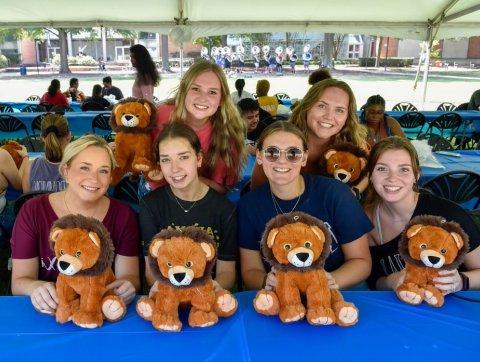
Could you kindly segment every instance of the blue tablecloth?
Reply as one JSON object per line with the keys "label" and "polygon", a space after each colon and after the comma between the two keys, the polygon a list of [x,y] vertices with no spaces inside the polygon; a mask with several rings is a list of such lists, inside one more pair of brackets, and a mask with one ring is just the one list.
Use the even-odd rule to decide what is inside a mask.
{"label": "blue tablecloth", "polygon": [[[444,361],[449,360],[464,361],[478,359],[478,347],[476,343],[480,340],[480,303],[458,299],[452,296],[447,297],[444,307],[436,309],[425,305],[411,306],[401,303],[392,292],[344,292],[345,299],[356,304],[360,311],[360,321],[356,326],[347,328],[335,326],[310,326],[305,320],[287,325],[282,324],[277,317],[267,317],[259,315],[252,309],[253,292],[238,293],[239,309],[231,318],[223,319],[215,326],[203,329],[192,329],[184,324],[184,329],[179,333],[158,332],[146,321],[137,316],[133,305],[129,306],[128,313],[122,321],[112,324],[107,322],[102,328],[91,330],[79,328],[70,323],[61,326],[55,322],[53,317],[34,312],[29,299],[25,297],[0,297],[0,353],[3,361],[18,361],[65,358],[69,361],[124,361],[128,360],[217,361],[295,361],[299,360],[324,361]],[[480,292],[470,292],[461,294],[470,298],[480,299]]]}
{"label": "blue tablecloth", "polygon": [[[38,105],[40,101],[0,101],[0,104],[4,104],[9,105],[14,109],[14,112],[21,112],[22,109],[28,105]],[[70,106],[75,112],[81,112],[81,103],[79,102],[72,102],[71,101]]]}
{"label": "blue tablecloth", "polygon": [[465,170],[475,172],[480,174],[480,150],[460,150],[451,152],[462,155],[459,157],[455,157],[434,153],[434,154],[437,159],[445,168],[437,168],[421,167],[421,176],[419,182],[420,185],[422,185],[429,180],[445,172]]}

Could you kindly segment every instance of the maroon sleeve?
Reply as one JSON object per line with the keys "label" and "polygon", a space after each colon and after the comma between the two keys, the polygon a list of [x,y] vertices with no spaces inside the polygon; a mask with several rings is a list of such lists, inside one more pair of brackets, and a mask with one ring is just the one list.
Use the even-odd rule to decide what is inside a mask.
{"label": "maroon sleeve", "polygon": [[24,204],[16,218],[12,233],[11,241],[12,258],[17,259],[28,259],[36,257],[39,257],[39,239],[41,231],[35,221],[35,209],[39,207],[35,205],[38,204],[37,200],[33,199]]}
{"label": "maroon sleeve", "polygon": [[109,220],[105,225],[110,232],[115,249],[115,253],[124,256],[137,256],[139,253],[139,231],[137,218],[133,211],[127,205],[115,200],[111,200],[111,208],[113,207],[116,211],[114,217]]}

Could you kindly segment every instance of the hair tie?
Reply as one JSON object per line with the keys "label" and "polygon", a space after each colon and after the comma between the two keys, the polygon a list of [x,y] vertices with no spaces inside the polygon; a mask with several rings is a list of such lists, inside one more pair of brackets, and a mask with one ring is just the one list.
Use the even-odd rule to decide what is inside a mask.
{"label": "hair tie", "polygon": [[42,137],[46,137],[49,133],[53,132],[56,136],[58,138],[62,137],[61,136],[59,131],[57,127],[53,125],[48,127],[47,127],[44,132],[44,136]]}

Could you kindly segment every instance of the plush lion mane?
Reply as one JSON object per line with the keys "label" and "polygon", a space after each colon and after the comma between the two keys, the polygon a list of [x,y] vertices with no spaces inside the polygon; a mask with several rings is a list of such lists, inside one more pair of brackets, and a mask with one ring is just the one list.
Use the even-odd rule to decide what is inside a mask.
{"label": "plush lion mane", "polygon": [[[90,268],[82,270],[74,275],[91,276],[99,275],[108,268],[111,267],[114,257],[114,247],[109,232],[101,222],[94,218],[84,216],[79,214],[75,215],[71,214],[58,219],[53,225],[52,228],[68,229],[72,229],[76,228],[81,229],[86,233],[93,232],[97,234],[101,243],[101,248],[99,257],[96,263]],[[50,239],[49,241],[51,249],[54,250],[54,241]]]}
{"label": "plush lion mane", "polygon": [[[160,239],[167,240],[176,237],[180,237],[189,238],[197,243],[206,242],[214,245],[215,251],[215,257],[211,260],[206,262],[206,264],[203,276],[199,278],[195,277],[189,285],[185,286],[175,286],[175,288],[189,288],[204,285],[211,276],[213,268],[215,264],[217,256],[217,251],[216,244],[212,236],[211,236],[204,230],[198,227],[190,226],[182,229],[168,228],[162,230],[151,239]],[[172,286],[168,278],[165,278],[162,274],[157,263],[157,259],[149,254],[149,263],[153,276],[161,283],[167,285]]]}
{"label": "plush lion mane", "polygon": [[[112,110],[110,119],[109,123],[113,131],[117,132],[139,134],[150,134],[152,130],[156,127],[156,106],[151,102],[147,100],[133,97],[129,97],[123,99],[116,104]],[[129,102],[134,102],[144,104],[149,104],[151,111],[150,119],[147,127],[143,128],[139,127],[128,127],[117,125],[115,112],[117,108]]]}
{"label": "plush lion mane", "polygon": [[17,152],[23,149],[22,148],[22,147],[18,142],[10,140],[7,140],[4,145],[1,146],[1,148],[5,149],[10,155],[12,158],[17,168],[18,169],[19,169],[21,165],[23,160],[22,156]]}
{"label": "plush lion mane", "polygon": [[[325,153],[329,150],[334,149],[339,152],[347,152],[352,154],[358,158],[364,158],[367,162],[369,157],[366,151],[359,147],[351,143],[347,142],[335,142],[332,146],[328,147]],[[327,160],[323,155],[320,159],[319,164],[321,170],[321,174],[331,176],[327,172]],[[359,176],[357,180],[362,180],[368,172],[367,167],[364,167]]]}
{"label": "plush lion mane", "polygon": [[[261,247],[264,258],[269,264],[277,270],[284,271],[296,271],[305,272],[313,270],[322,269],[324,266],[325,261],[330,252],[331,238],[329,231],[321,220],[305,213],[296,211],[291,213],[281,214],[271,219],[267,224],[261,240]],[[279,263],[276,259],[271,248],[268,247],[267,243],[268,235],[273,228],[280,228],[286,225],[298,222],[303,223],[309,226],[318,226],[325,236],[325,240],[322,252],[318,259],[308,267],[302,268],[297,268],[290,264],[286,265]]]}
{"label": "plush lion mane", "polygon": [[399,252],[404,261],[410,264],[421,267],[425,267],[421,260],[416,260],[411,257],[408,250],[408,241],[409,239],[406,234],[407,230],[412,226],[416,224],[420,224],[428,226],[434,226],[439,227],[449,232],[454,232],[459,234],[462,238],[464,242],[463,246],[458,252],[456,259],[452,263],[443,265],[439,270],[453,270],[458,268],[463,263],[465,255],[468,253],[469,247],[469,237],[463,230],[458,223],[451,221],[446,221],[443,217],[428,215],[420,215],[413,218],[405,228],[399,243]]}

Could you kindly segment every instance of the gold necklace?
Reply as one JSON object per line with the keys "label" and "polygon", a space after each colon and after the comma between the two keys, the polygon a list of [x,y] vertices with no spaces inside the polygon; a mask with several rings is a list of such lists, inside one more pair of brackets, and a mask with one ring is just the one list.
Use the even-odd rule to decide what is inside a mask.
{"label": "gold necklace", "polygon": [[[66,192],[67,194],[66,190],[63,195],[63,199],[65,206],[69,213],[73,215],[74,214],[70,209],[66,201]],[[77,212],[77,214],[81,214],[81,215],[94,218],[100,206],[100,201],[99,203],[94,210],[92,214],[93,215],[85,215]]]}
{"label": "gold necklace", "polygon": [[[186,213],[190,212],[199,200],[203,199],[201,198],[197,199],[203,192],[202,187],[200,187],[199,194],[194,197],[196,199],[193,203],[189,208],[184,208],[180,202],[179,200],[171,189],[170,190],[176,202],[181,209]],[[186,202],[190,202],[192,201],[188,201]]]}
{"label": "gold necklace", "polygon": [[[282,210],[275,196],[271,190],[270,191],[274,207],[277,214],[278,216],[280,213],[283,214],[287,213]],[[288,213],[289,213],[293,212],[296,208],[299,202],[302,195],[302,193],[298,196],[297,200],[292,208]]]}

